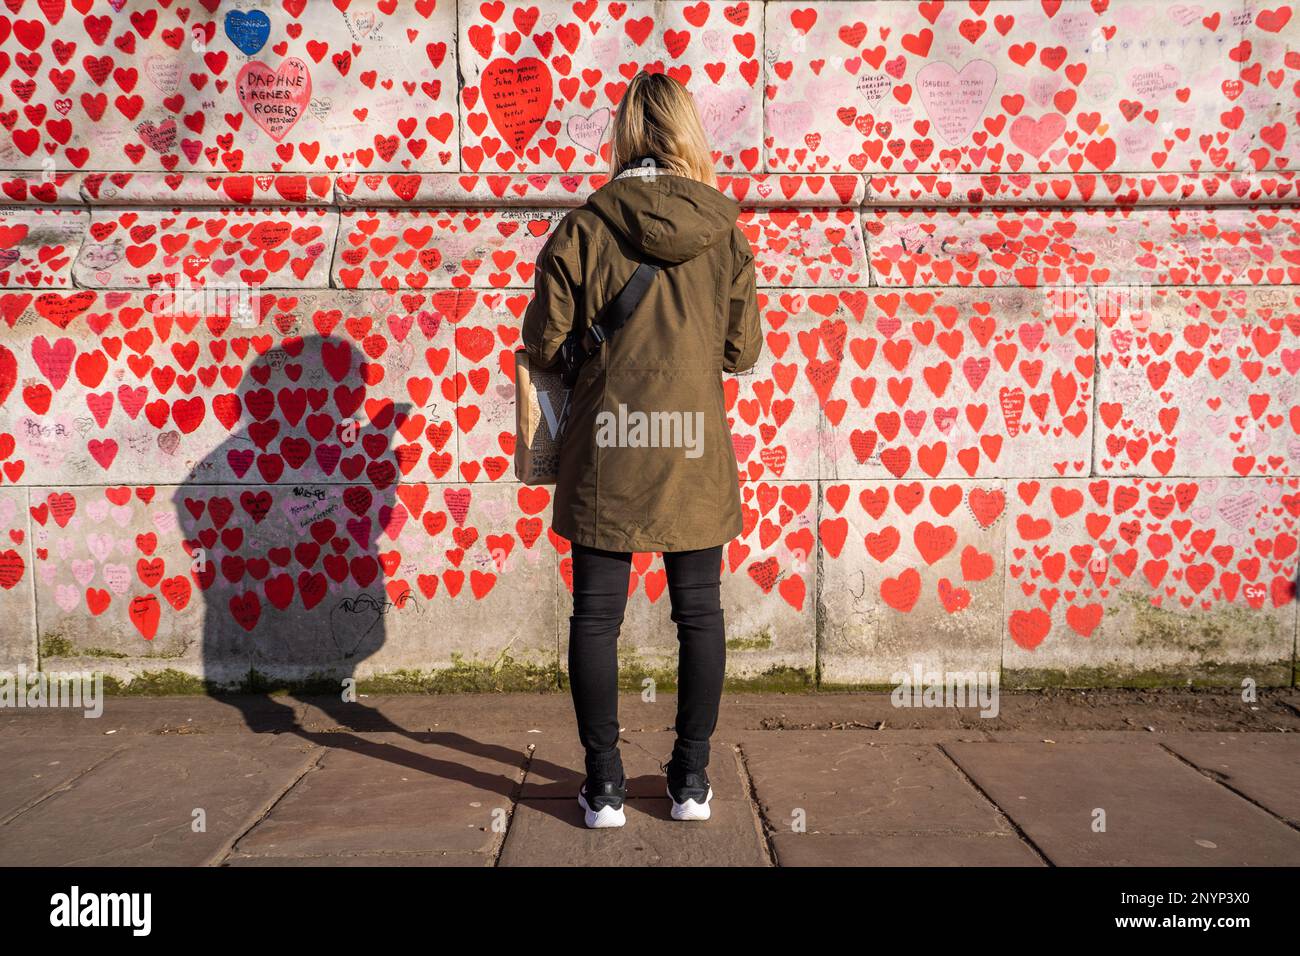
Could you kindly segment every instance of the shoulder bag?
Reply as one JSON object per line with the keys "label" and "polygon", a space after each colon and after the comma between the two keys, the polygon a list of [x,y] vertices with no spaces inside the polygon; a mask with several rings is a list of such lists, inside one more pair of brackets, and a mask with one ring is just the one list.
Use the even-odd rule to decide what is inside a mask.
{"label": "shoulder bag", "polygon": [[516,416],[515,471],[517,480],[530,485],[555,484],[558,469],[559,451],[567,423],[572,390],[582,366],[621,328],[644,297],[661,266],[643,260],[618,294],[604,306],[593,324],[584,331],[570,333],[562,345],[557,369],[534,369],[527,351],[522,348],[515,351]]}

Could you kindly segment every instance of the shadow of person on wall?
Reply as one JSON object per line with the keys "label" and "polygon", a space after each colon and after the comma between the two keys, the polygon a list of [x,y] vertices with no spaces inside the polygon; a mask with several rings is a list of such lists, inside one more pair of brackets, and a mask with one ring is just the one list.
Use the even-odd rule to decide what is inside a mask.
{"label": "shadow of person on wall", "polygon": [[[387,585],[400,559],[394,536],[407,516],[397,494],[400,476],[395,445],[407,442],[398,432],[413,406],[367,394],[367,382],[378,383],[387,370],[369,361],[342,337],[284,337],[238,371],[238,389],[215,396],[209,409],[230,431],[229,437],[193,465],[172,498],[190,566],[188,576],[204,603],[201,656],[209,695],[239,710],[248,729],[262,733],[293,733],[321,747],[354,750],[386,761],[509,796],[522,760],[521,749],[478,741],[457,733],[413,731],[356,699],[355,684],[360,666],[384,646],[393,614],[413,615],[419,627],[438,627],[415,594]],[[452,759],[440,759],[378,738],[357,736],[349,731],[398,734],[416,743],[441,745],[456,752]],[[495,760],[516,772],[506,774],[474,769],[457,755]],[[239,360],[227,338],[226,362],[218,371],[219,380],[231,381]],[[530,764],[552,780],[567,773],[564,767]]]}
{"label": "shadow of person on wall", "polygon": [[[286,337],[260,353],[239,374],[237,391],[214,396],[210,411],[232,430],[229,437],[194,465],[173,499],[192,574],[205,605],[202,652],[205,680],[213,691],[245,690],[254,693],[236,699],[251,730],[283,729],[293,709],[270,698],[272,690],[290,688],[320,693],[343,702],[346,681],[355,680],[357,668],[385,644],[387,615],[412,597],[387,593],[382,540],[397,505],[398,468],[392,444],[411,406],[367,395],[366,379],[379,371],[341,337]],[[232,364],[218,373],[227,380],[236,373]]]}

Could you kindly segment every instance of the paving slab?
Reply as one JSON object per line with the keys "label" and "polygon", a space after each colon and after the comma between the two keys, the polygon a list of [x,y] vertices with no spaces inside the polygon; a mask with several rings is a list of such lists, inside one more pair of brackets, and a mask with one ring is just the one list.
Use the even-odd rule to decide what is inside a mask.
{"label": "paving slab", "polygon": [[492,865],[493,861],[490,854],[446,851],[438,853],[409,853],[322,855],[293,857],[277,856],[233,856],[222,862],[223,867],[305,867],[318,866],[341,867],[374,867],[378,866],[417,867],[483,867]]}
{"label": "paving slab", "polygon": [[985,739],[1000,742],[1056,745],[1080,743],[1091,744],[1096,743],[1145,746],[1154,742],[1158,744],[1167,739],[1167,734],[1153,733],[1142,729],[1120,730],[1076,730],[1040,728],[1033,730],[998,731],[990,732]]}
{"label": "paving slab", "polygon": [[[948,744],[944,749],[1052,863],[1059,865],[1265,866],[1300,864],[1300,835],[1262,810],[1188,766],[1152,742],[1144,745],[1099,743],[1049,744],[987,742]],[[1105,811],[1105,832],[1093,832],[1097,810]]]}
{"label": "paving slab", "polygon": [[1164,745],[1226,786],[1290,822],[1292,826],[1300,827],[1300,737],[1293,735],[1221,735],[1183,737],[1162,741]]}
{"label": "paving slab", "polygon": [[[66,788],[0,826],[0,866],[33,865],[88,865],[111,866],[158,865],[204,865],[223,855],[226,847],[289,787],[312,759],[312,747],[298,738],[252,735],[219,737],[190,736],[129,740],[122,750],[78,778]],[[205,831],[194,833],[195,810],[205,811]]]}
{"label": "paving slab", "polygon": [[857,834],[782,833],[774,835],[772,839],[777,865],[785,867],[868,866],[908,867],[917,866],[1044,866],[1042,859],[1025,843],[1013,834],[915,834],[887,833]]}
{"label": "paving slab", "polygon": [[524,733],[537,728],[549,728],[565,721],[576,731],[569,694],[550,691],[538,693],[499,693],[361,695],[356,703],[343,704],[334,699],[327,701],[313,697],[302,697],[301,724],[310,731],[342,727],[354,731],[389,731],[399,729],[411,732],[420,732],[489,726],[502,733]]}
{"label": "paving slab", "polygon": [[444,851],[490,853],[499,837],[494,825],[502,829],[522,776],[526,748],[519,740],[491,740],[452,734],[367,734],[334,733],[309,735],[323,747],[318,764],[234,846],[235,855],[284,857],[409,852],[439,853]]}
{"label": "paving slab", "polygon": [[[895,742],[990,738],[1025,732],[1031,740],[1070,731],[1179,732],[1300,731],[1300,714],[1285,704],[1289,698],[1300,708],[1300,696],[1291,691],[1265,689],[1255,705],[1242,705],[1239,692],[1208,689],[1130,690],[1126,689],[1001,692],[998,717],[988,720],[969,708],[894,708],[889,693],[817,692],[813,693],[729,692],[723,695],[717,734],[733,737],[741,731],[842,730],[881,732]],[[489,726],[498,734],[550,729],[577,736],[569,692],[552,690],[543,692],[362,695],[359,703],[343,705],[334,697],[325,707],[317,697],[252,695],[108,696],[102,717],[87,721],[79,710],[0,709],[0,737],[31,735],[54,737],[100,736],[111,730],[126,735],[241,732],[249,729],[276,730],[429,731]],[[661,691],[655,704],[645,704],[637,693],[621,693],[619,716],[624,733],[671,731],[677,695]]]}
{"label": "paving slab", "polygon": [[0,743],[0,765],[5,768],[4,785],[0,792],[0,822],[6,821],[72,782],[122,748],[108,739],[90,739],[79,741],[46,740],[39,743],[26,740],[5,740]]}
{"label": "paving slab", "polygon": [[294,728],[303,705],[294,699],[282,696],[250,695],[235,697],[215,697],[192,695],[175,697],[129,696],[105,696],[103,712],[99,718],[85,719],[82,710],[70,708],[7,710],[0,713],[0,737],[37,736],[50,739],[93,738],[113,736],[193,735],[243,732],[255,729],[261,731],[286,731]]}
{"label": "paving slab", "polygon": [[1283,695],[1276,690],[1263,692],[1256,703],[1242,702],[1240,690],[1211,688],[1181,689],[1086,689],[1045,692],[1008,690],[1001,690],[997,717],[979,718],[978,712],[962,711],[965,724],[994,735],[1009,731],[1039,729],[1051,737],[1064,728],[1075,730],[1107,730],[1162,733],[1177,732],[1249,732],[1300,731],[1300,717],[1285,705]]}
{"label": "paving slab", "polygon": [[[576,737],[577,729],[568,690],[533,693],[494,694],[364,695],[358,703],[342,705],[334,701],[324,708],[316,698],[302,698],[300,722],[309,730],[323,730],[343,726],[354,731],[389,730],[395,725],[410,731],[490,725],[500,732],[556,731]],[[895,708],[888,693],[778,693],[726,692],[722,697],[717,734],[731,734],[744,730],[829,729],[885,729],[895,731],[901,728],[961,730],[961,711],[944,708]],[[671,731],[675,717],[677,694],[659,690],[654,703],[645,702],[639,693],[620,693],[618,715],[623,733]],[[6,725],[0,717],[0,731]]]}
{"label": "paving slab", "polygon": [[879,729],[894,732],[904,729],[960,730],[963,712],[955,708],[901,708],[894,706],[889,692],[855,693],[827,692],[778,695],[774,694],[750,694],[724,695],[719,717],[719,730]]}
{"label": "paving slab", "polygon": [[[591,834],[582,827],[574,795],[581,779],[582,759],[567,694],[377,696],[349,709],[296,698],[113,698],[98,721],[65,711],[9,711],[0,716],[0,760],[10,771],[0,789],[0,864],[64,863],[221,865],[476,866],[527,864],[993,865],[1210,863],[1222,866],[1295,863],[1298,737],[1282,733],[1187,732],[1189,727],[1245,725],[1223,693],[1031,695],[1033,706],[1007,707],[987,731],[941,723],[891,730],[888,694],[727,694],[711,767],[716,818],[699,828],[670,821],[658,762],[670,752],[673,734],[659,723],[673,712],[670,694],[651,707],[624,694],[622,748],[630,778],[629,823],[623,835]],[[190,813],[201,806],[208,814],[207,834],[190,833]],[[1091,811],[1106,808],[1109,833],[1091,834]],[[792,828],[800,809],[806,831]]]}
{"label": "paving slab", "polygon": [[499,862],[503,866],[770,866],[750,805],[744,801],[715,799],[711,802],[712,816],[708,822],[672,821],[668,798],[629,799],[625,803],[627,824],[621,829],[589,830],[583,825],[582,812],[574,798],[562,799],[526,799],[517,805]]}
{"label": "paving slab", "polygon": [[[521,800],[517,804],[498,865],[506,866],[628,866],[651,865],[682,866],[771,866],[753,809],[747,798],[733,746],[715,739],[709,773],[714,792],[711,820],[692,824],[673,820],[656,754],[671,752],[672,733],[628,735],[621,748],[629,785],[625,828],[595,831],[585,828],[575,794],[582,780],[582,754],[577,741],[542,741],[536,748]],[[536,767],[544,759],[547,766],[564,765],[574,768],[560,779],[545,782],[537,778]]]}
{"label": "paving slab", "polygon": [[[536,745],[521,794],[524,799],[547,798],[574,800],[585,776],[583,750],[575,734],[550,733],[530,736],[535,739]],[[664,796],[666,782],[660,764],[671,757],[674,733],[634,733],[621,736],[620,751],[627,777],[628,799]],[[711,756],[708,771],[715,798],[722,800],[743,800],[744,791],[732,744],[715,738],[711,743]]]}
{"label": "paving slab", "polygon": [[[817,692],[813,693],[729,692],[723,695],[717,734],[733,738],[742,731],[847,730],[881,733],[893,742],[940,742],[959,739],[1061,739],[1066,731],[1177,732],[1300,731],[1300,714],[1285,704],[1289,698],[1300,708],[1300,695],[1284,690],[1262,690],[1257,705],[1242,704],[1239,693],[1208,689],[1045,691],[1001,692],[998,717],[988,720],[969,708],[894,708],[888,693]],[[292,729],[413,732],[490,727],[497,733],[555,732],[577,736],[569,692],[552,692],[364,695],[353,705],[309,696],[259,695],[107,696],[102,717],[87,721],[77,709],[0,709],[0,737],[32,735],[62,739],[77,736],[219,733]],[[624,733],[671,731],[677,695],[662,691],[653,705],[642,701],[638,693],[621,693],[619,716]]]}
{"label": "paving slab", "polygon": [[815,834],[885,834],[897,832],[947,834],[1009,834],[1014,832],[994,806],[967,781],[938,746],[882,743],[861,733],[827,731],[753,734],[742,737],[740,745],[756,798],[767,825],[776,833],[790,833],[796,824]]}

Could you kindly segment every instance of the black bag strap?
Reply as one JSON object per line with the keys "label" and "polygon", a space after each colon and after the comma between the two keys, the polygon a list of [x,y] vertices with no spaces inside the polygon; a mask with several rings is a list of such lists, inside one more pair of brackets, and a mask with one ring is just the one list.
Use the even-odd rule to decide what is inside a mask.
{"label": "black bag strap", "polygon": [[650,285],[660,268],[657,264],[642,261],[613,300],[606,304],[591,327],[584,333],[583,346],[596,346],[608,339],[623,326],[648,291]]}
{"label": "black bag strap", "polygon": [[651,283],[661,269],[658,264],[641,260],[636,269],[617,295],[603,306],[592,325],[580,336],[572,337],[570,346],[572,352],[563,377],[565,386],[572,388],[582,365],[592,355],[622,327],[648,291]]}

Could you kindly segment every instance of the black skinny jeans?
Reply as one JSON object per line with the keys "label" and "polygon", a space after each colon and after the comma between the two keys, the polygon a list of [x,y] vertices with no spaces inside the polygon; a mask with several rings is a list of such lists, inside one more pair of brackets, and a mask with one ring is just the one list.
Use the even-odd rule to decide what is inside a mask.
{"label": "black skinny jeans", "polygon": [[[568,666],[579,736],[585,750],[587,775],[591,778],[621,780],[623,772],[618,746],[617,643],[628,597],[631,553],[600,550],[573,544],[573,613],[570,623]],[[709,759],[709,739],[716,726],[724,676],[725,646],[723,613],[720,602],[720,572],[723,549],[719,547],[663,554],[672,612],[679,642],[678,697],[672,764],[683,772],[704,770]]]}

